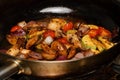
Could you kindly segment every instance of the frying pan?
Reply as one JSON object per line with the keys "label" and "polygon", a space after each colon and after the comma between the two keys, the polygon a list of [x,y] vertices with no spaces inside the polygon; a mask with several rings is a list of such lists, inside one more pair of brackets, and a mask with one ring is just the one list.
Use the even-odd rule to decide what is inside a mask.
{"label": "frying pan", "polygon": [[[31,60],[21,59],[14,57],[8,55],[3,52],[0,53],[0,75],[0,79],[5,79],[16,73],[20,73],[24,74],[29,75],[40,77],[47,77],[51,78],[65,76],[63,75],[75,74],[79,73],[81,75],[97,68],[105,64],[109,63],[115,59],[118,54],[119,56],[120,51],[119,49],[120,45],[119,40],[119,35],[112,40],[118,43],[113,47],[108,50],[104,51],[101,53],[100,54],[89,57],[87,57],[83,59],[72,60],[54,61],[49,61]],[[18,8],[16,11],[14,8],[10,8],[10,10],[8,10],[4,11],[0,20],[2,22],[0,22],[2,27],[1,30],[1,36],[0,40],[1,44],[0,45],[0,49],[6,49],[8,45],[8,44],[6,41],[5,36],[8,32],[10,28],[10,26],[12,26],[18,22],[23,20],[27,21],[32,20],[36,20],[41,19],[45,17],[58,17],[60,16],[65,17],[69,16],[70,17],[78,18],[86,20],[89,23],[99,25],[104,27],[111,31],[116,27],[118,27],[114,22],[108,15],[106,10],[96,5],[90,4],[92,5],[83,4],[73,3],[72,1],[68,3],[56,1],[51,3],[49,2],[44,1],[40,3],[37,3],[31,7],[26,7],[25,5],[24,9]]]}

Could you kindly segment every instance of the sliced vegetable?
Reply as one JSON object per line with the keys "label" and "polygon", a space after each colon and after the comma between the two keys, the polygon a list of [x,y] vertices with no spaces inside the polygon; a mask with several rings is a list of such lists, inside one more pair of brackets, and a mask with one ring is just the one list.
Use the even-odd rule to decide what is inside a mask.
{"label": "sliced vegetable", "polygon": [[67,34],[74,34],[78,31],[76,30],[69,30],[68,29]]}
{"label": "sliced vegetable", "polygon": [[17,25],[23,28],[23,27],[27,25],[28,24],[24,21],[22,21],[17,24]]}
{"label": "sliced vegetable", "polygon": [[57,51],[57,54],[67,56],[67,49],[64,44],[63,44],[58,41],[54,41],[53,43],[52,41],[51,48],[51,49]]}
{"label": "sliced vegetable", "polygon": [[22,28],[20,29],[19,29],[12,33],[13,35],[18,36],[25,36],[26,34],[26,33]]}
{"label": "sliced vegetable", "polygon": [[94,54],[94,52],[90,50],[85,50],[87,51],[83,51],[85,52],[83,53],[85,57],[93,56]]}
{"label": "sliced vegetable", "polygon": [[96,46],[97,48],[101,53],[104,49],[105,51],[105,47],[104,44],[103,44],[99,41],[95,39],[92,39],[92,41]]}
{"label": "sliced vegetable", "polygon": [[114,43],[110,42],[106,39],[104,39],[104,38],[100,36],[99,38],[98,36],[98,40],[99,40],[105,45],[106,49],[108,49],[112,47],[113,45],[114,47]]}
{"label": "sliced vegetable", "polygon": [[40,50],[42,50],[41,44],[37,44],[39,45],[36,45],[36,48]]}
{"label": "sliced vegetable", "polygon": [[71,59],[80,59],[85,58],[84,54],[83,53],[85,52],[80,52],[76,53],[76,55]]}
{"label": "sliced vegetable", "polygon": [[21,29],[21,27],[16,25],[17,26],[13,26],[10,31],[10,32],[14,32],[20,29]]}
{"label": "sliced vegetable", "polygon": [[41,54],[44,59],[49,60],[54,60],[56,58],[57,54],[50,54],[43,51]]}
{"label": "sliced vegetable", "polygon": [[59,56],[56,60],[67,60],[67,57],[62,55],[63,56]]}
{"label": "sliced vegetable", "polygon": [[102,27],[99,27],[99,35],[103,37],[111,38],[111,34],[112,36],[111,32],[106,29]]}
{"label": "sliced vegetable", "polygon": [[99,34],[99,30],[97,29],[91,29],[88,33],[89,36],[93,38],[97,36]]}
{"label": "sliced vegetable", "polygon": [[53,38],[51,36],[47,36],[44,41],[44,43],[49,45],[53,42]]}
{"label": "sliced vegetable", "polygon": [[6,38],[9,43],[13,45],[15,45],[17,43],[18,37],[10,35],[7,35]]}
{"label": "sliced vegetable", "polygon": [[85,35],[82,39],[82,44],[85,49],[96,49],[96,46],[92,41],[91,37],[89,35]]}
{"label": "sliced vegetable", "polygon": [[39,38],[37,37],[39,36],[35,36],[31,38],[27,41],[26,45],[26,49],[28,49],[36,43]]}
{"label": "sliced vegetable", "polygon": [[6,53],[12,56],[15,56],[20,53],[18,52],[20,51],[18,47],[16,45],[14,46],[13,46],[9,49],[8,50]]}
{"label": "sliced vegetable", "polygon": [[33,51],[29,53],[29,56],[33,58],[39,60],[37,59],[42,59],[42,55],[39,53]]}
{"label": "sliced vegetable", "polygon": [[65,32],[69,30],[73,29],[73,24],[74,23],[70,22],[66,24],[65,24],[62,29],[63,29],[64,33]]}
{"label": "sliced vegetable", "polygon": [[48,25],[48,29],[55,31],[61,30],[59,29],[64,26],[66,23],[67,22],[63,19],[59,18],[53,18],[55,19],[51,19],[49,24]]}
{"label": "sliced vegetable", "polygon": [[45,31],[46,30],[41,30],[43,31],[35,31],[32,33],[27,35],[26,34],[27,38],[31,38],[35,36],[39,36],[43,34]]}
{"label": "sliced vegetable", "polygon": [[52,36],[50,37],[55,38],[55,32],[51,30],[48,30],[43,33],[43,37],[46,38],[48,36]]}
{"label": "sliced vegetable", "polygon": [[74,57],[76,53],[76,48],[77,47],[74,46],[70,47],[70,50],[68,55],[67,58],[70,59]]}
{"label": "sliced vegetable", "polygon": [[99,29],[99,27],[95,25],[91,24],[88,25],[90,29]]}
{"label": "sliced vegetable", "polygon": [[59,38],[58,41],[64,44],[67,44],[68,43],[67,38],[63,37],[64,38]]}

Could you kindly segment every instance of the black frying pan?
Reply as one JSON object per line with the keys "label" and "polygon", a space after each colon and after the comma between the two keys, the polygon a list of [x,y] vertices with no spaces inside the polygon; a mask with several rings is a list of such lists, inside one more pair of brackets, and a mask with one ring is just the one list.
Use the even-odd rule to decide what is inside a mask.
{"label": "black frying pan", "polygon": [[[97,55],[89,57],[82,59],[74,60],[56,61],[43,61],[33,60],[19,59],[8,55],[3,53],[0,53],[0,59],[1,65],[5,64],[4,65],[3,67],[0,67],[0,79],[5,79],[15,73],[21,73],[25,74],[30,75],[41,77],[59,77],[65,75],[74,74],[76,73],[83,74],[101,66],[110,62],[118,55],[120,51],[119,49],[120,45],[119,40],[119,36],[116,36],[114,40],[114,41],[118,43],[118,44],[113,47],[112,48]],[[0,49],[4,49],[7,47],[7,43],[5,39],[5,36],[9,30],[11,26],[15,24],[20,21],[25,20],[27,21],[32,20],[37,20],[46,17],[53,17],[53,16],[57,17],[61,16],[64,17],[68,17],[66,16],[77,18],[81,18],[85,20],[89,23],[98,25],[103,26],[109,30],[111,31],[117,27],[118,27],[114,22],[109,16],[106,10],[95,5],[79,4],[74,2],[70,2],[66,4],[66,2],[53,2],[51,6],[51,3],[45,1],[34,5],[34,7],[32,4],[32,7],[27,7],[23,9],[19,8],[16,10],[12,10],[5,11],[4,16],[2,16],[1,23],[2,26],[1,31],[1,38],[0,40],[2,44],[0,44]],[[7,11],[7,15],[6,13]]]}

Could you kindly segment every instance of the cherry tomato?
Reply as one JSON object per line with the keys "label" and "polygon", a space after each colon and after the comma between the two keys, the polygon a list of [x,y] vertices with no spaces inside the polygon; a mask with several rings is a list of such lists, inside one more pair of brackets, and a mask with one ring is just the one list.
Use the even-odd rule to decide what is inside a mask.
{"label": "cherry tomato", "polygon": [[67,44],[68,43],[67,39],[63,37],[64,38],[59,38],[58,41],[64,44]]}
{"label": "cherry tomato", "polygon": [[102,27],[99,27],[99,35],[105,37],[103,36],[110,38],[111,38],[111,34],[112,35],[110,31]]}
{"label": "cherry tomato", "polygon": [[43,37],[46,38],[48,36],[52,36],[50,37],[55,38],[55,32],[51,30],[47,30],[47,31],[43,33]]}
{"label": "cherry tomato", "polygon": [[97,36],[99,34],[99,30],[97,29],[91,29],[88,33],[89,36],[93,38]]}
{"label": "cherry tomato", "polygon": [[64,32],[65,32],[72,29],[73,27],[73,23],[71,22],[68,23],[64,25],[66,26],[62,26],[64,27],[62,28]]}
{"label": "cherry tomato", "polygon": [[13,26],[10,31],[10,32],[14,32],[20,29],[21,29],[21,27],[16,25],[17,26]]}

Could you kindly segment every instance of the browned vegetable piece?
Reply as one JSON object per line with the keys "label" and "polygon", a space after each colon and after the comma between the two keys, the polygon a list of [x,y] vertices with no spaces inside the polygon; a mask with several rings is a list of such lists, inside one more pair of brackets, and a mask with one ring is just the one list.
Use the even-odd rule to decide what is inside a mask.
{"label": "browned vegetable piece", "polygon": [[37,21],[31,21],[27,23],[26,26],[23,27],[23,29],[28,30],[26,29],[34,28],[40,26],[35,22]]}
{"label": "browned vegetable piece", "polygon": [[50,53],[50,54],[43,51],[41,54],[43,58],[47,60],[51,60],[55,59],[57,55],[53,53]]}
{"label": "browned vegetable piece", "polygon": [[43,52],[41,54],[44,59],[51,60],[56,58],[57,56],[57,55],[56,51],[52,50],[47,44],[41,44],[41,46],[43,50]]}
{"label": "browned vegetable piece", "polygon": [[51,54],[55,54],[57,53],[46,44],[41,44],[41,46],[44,52],[45,51],[47,53]]}
{"label": "browned vegetable piece", "polygon": [[66,49],[65,45],[62,44],[58,41],[54,41],[51,45],[51,47],[52,49],[58,51],[56,52],[60,54],[58,55],[62,55],[67,56],[67,47]]}
{"label": "browned vegetable piece", "polygon": [[8,49],[6,53],[12,56],[14,56],[18,55],[20,50],[19,49],[15,44],[14,46],[12,46],[9,50]]}
{"label": "browned vegetable piece", "polygon": [[16,45],[19,47],[17,48],[23,47],[24,49],[25,44],[25,40],[26,42],[25,38],[18,38]]}
{"label": "browned vegetable piece", "polygon": [[27,49],[28,49],[37,42],[38,38],[38,36],[35,36],[33,37],[27,41],[26,48]]}
{"label": "browned vegetable piece", "polygon": [[6,37],[9,43],[13,45],[15,45],[17,43],[18,37],[17,36],[7,35]]}
{"label": "browned vegetable piece", "polygon": [[83,52],[84,56],[86,57],[93,56],[95,53],[94,52],[90,50],[87,50]]}
{"label": "browned vegetable piece", "polygon": [[47,28],[48,24],[48,22],[41,21],[37,21],[37,24],[40,26],[38,27]]}
{"label": "browned vegetable piece", "polygon": [[88,25],[82,24],[81,24],[78,30],[78,34],[77,32],[78,36],[84,36],[86,33],[87,35],[87,33],[89,30],[90,29]]}
{"label": "browned vegetable piece", "polygon": [[18,55],[17,56],[17,57],[22,58],[28,58],[28,54],[31,53],[31,50],[20,48],[20,51]]}
{"label": "browned vegetable piece", "polygon": [[74,46],[70,47],[70,50],[68,55],[67,58],[70,59],[75,56],[76,52],[76,48],[77,47]]}
{"label": "browned vegetable piece", "polygon": [[64,19],[60,18],[53,18],[55,19],[51,19],[49,24],[48,25],[48,29],[56,31],[60,30],[60,28],[64,26],[66,23],[66,21]]}

